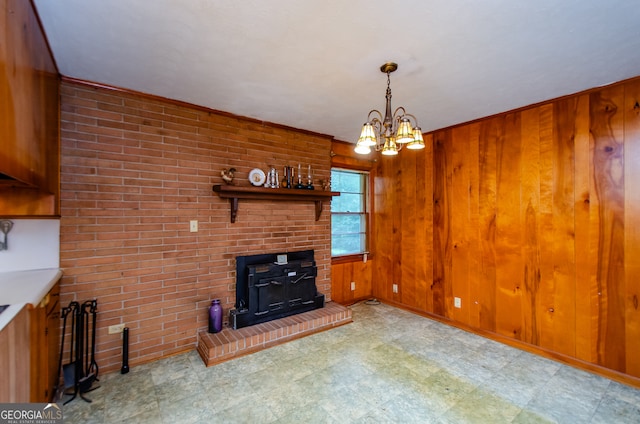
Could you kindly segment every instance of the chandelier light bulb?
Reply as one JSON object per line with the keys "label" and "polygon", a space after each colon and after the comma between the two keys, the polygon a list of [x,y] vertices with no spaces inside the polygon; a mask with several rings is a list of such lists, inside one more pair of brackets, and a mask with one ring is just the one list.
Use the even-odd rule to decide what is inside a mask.
{"label": "chandelier light bulb", "polygon": [[399,150],[395,140],[391,137],[386,140],[381,153],[384,155],[388,156],[397,155]]}
{"label": "chandelier light bulb", "polygon": [[398,128],[396,135],[396,142],[402,144],[406,144],[414,141],[413,130],[410,123],[409,119],[405,117],[401,119]]}
{"label": "chandelier light bulb", "polygon": [[371,149],[370,147],[365,145],[357,144],[354,150],[356,153],[361,154],[367,154],[371,153]]}
{"label": "chandelier light bulb", "polygon": [[424,142],[422,134],[422,131],[420,127],[416,127],[413,131],[413,140],[409,143],[407,145],[407,149],[417,150],[426,148],[425,147]]}

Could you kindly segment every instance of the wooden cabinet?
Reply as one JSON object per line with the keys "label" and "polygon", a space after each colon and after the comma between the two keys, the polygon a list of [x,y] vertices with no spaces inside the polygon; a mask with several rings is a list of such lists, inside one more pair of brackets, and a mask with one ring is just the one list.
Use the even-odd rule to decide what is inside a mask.
{"label": "wooden cabinet", "polygon": [[59,281],[41,301],[38,305],[33,306],[28,303],[0,332],[0,398],[0,403],[25,403],[29,402],[46,403],[52,400],[58,380],[58,364],[60,329],[60,286]]}
{"label": "wooden cabinet", "polygon": [[4,29],[0,33],[0,216],[50,216],[59,214],[59,75],[31,2],[16,0],[1,0],[0,13],[0,23]]}
{"label": "wooden cabinet", "polygon": [[25,403],[30,401],[29,388],[29,378],[30,374],[29,357],[29,314],[28,307],[25,306],[0,332],[0,382],[0,403]]}
{"label": "wooden cabinet", "polygon": [[30,376],[30,402],[50,402],[54,393],[54,389],[58,381],[58,363],[60,336],[60,285],[58,282],[39,304],[29,310]]}

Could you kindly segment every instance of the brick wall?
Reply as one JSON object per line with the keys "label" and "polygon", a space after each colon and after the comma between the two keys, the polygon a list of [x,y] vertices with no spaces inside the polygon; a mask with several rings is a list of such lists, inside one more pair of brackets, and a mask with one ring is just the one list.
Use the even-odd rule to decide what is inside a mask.
{"label": "brick wall", "polygon": [[[247,176],[250,169],[284,165],[311,164],[316,182],[330,175],[330,137],[268,124],[142,95],[66,81],[61,85],[61,228],[62,304],[98,298],[97,359],[102,372],[121,368],[121,336],[108,334],[106,327],[123,322],[130,328],[130,361],[132,365],[194,348],[197,331],[206,328],[207,308],[212,298],[220,298],[226,314],[235,301],[235,257],[241,255],[315,249],[318,268],[317,288],[330,299],[330,219],[328,202],[319,221],[314,221],[314,202],[281,202],[241,200],[236,223],[230,224],[228,201],[220,199],[211,190],[212,185],[222,183],[220,172],[223,168],[236,167],[236,185],[248,185]],[[189,232],[189,220],[198,220],[199,232]]]}

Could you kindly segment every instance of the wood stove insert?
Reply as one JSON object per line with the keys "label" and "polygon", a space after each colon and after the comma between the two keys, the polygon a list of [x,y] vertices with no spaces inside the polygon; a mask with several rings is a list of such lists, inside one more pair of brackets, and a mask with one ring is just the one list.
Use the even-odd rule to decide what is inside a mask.
{"label": "wood stove insert", "polygon": [[[317,273],[313,250],[296,252],[242,256],[236,258],[236,298],[235,309],[230,311],[229,322],[232,327],[236,329],[324,307],[325,299],[324,295],[317,292],[315,281]],[[286,257],[286,263],[282,261],[277,261]]]}

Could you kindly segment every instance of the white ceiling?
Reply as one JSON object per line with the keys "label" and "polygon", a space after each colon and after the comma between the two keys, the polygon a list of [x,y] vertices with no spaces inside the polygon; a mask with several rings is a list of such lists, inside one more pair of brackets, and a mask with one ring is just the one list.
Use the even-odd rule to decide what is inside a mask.
{"label": "white ceiling", "polygon": [[394,108],[401,106],[417,117],[424,132],[437,129],[640,75],[640,2],[632,0],[302,0],[34,0],[61,74],[183,101],[244,116],[335,136],[338,140],[355,141],[370,109],[383,110],[387,77],[378,69],[384,62],[393,61],[400,65],[391,78]]}

